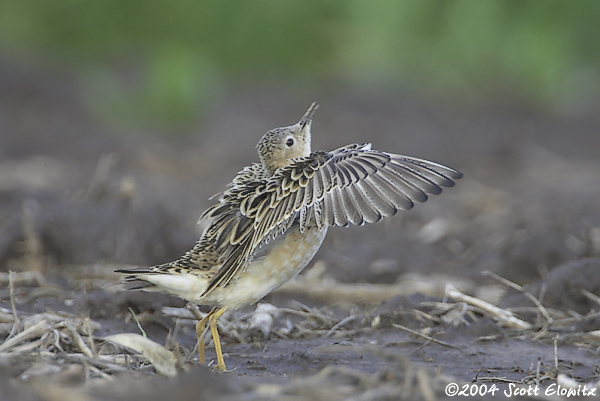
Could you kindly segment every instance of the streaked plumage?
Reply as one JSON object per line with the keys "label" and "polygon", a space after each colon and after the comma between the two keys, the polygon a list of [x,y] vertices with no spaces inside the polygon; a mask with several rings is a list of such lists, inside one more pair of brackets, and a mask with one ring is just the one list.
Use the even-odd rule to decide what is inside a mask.
{"label": "streaked plumage", "polygon": [[[328,227],[354,225],[376,222],[401,210],[408,210],[417,202],[425,202],[430,194],[439,194],[443,187],[451,187],[463,175],[454,169],[430,161],[373,150],[368,143],[348,145],[330,152],[310,150],[310,130],[312,115],[318,106],[313,103],[300,122],[292,126],[268,131],[256,146],[261,161],[241,170],[227,189],[218,197],[218,202],[203,213],[200,220],[207,228],[192,250],[176,261],[154,267],[119,271],[126,274],[126,281],[144,283],[139,287],[148,291],[160,291],[179,296],[194,303],[222,308],[237,308],[257,301],[300,272],[310,261],[322,243]],[[215,322],[222,312],[215,309],[211,314]],[[219,369],[226,368],[220,357]]]}

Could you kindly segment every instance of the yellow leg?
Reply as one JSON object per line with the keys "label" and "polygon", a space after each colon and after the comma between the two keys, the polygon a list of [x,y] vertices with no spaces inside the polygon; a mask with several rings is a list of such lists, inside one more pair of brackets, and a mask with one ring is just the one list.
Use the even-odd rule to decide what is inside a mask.
{"label": "yellow leg", "polygon": [[217,309],[215,308],[197,323],[196,327],[197,341],[199,357],[199,362],[203,364],[205,363],[205,352],[204,348],[205,346],[203,336],[204,331],[206,327],[207,323],[211,316]]}
{"label": "yellow leg", "polygon": [[[223,307],[217,310],[213,309],[207,316],[211,315],[210,320],[210,328],[213,339],[215,346],[217,361],[217,366],[219,371],[223,372],[227,371],[222,353],[222,350],[219,336],[217,326],[217,321],[223,314],[226,311],[227,307]],[[212,313],[216,310],[214,314]]]}

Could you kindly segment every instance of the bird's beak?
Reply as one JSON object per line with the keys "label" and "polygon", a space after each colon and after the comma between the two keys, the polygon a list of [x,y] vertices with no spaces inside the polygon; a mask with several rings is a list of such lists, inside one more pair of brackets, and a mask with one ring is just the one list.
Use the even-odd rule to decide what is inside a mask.
{"label": "bird's beak", "polygon": [[309,108],[299,122],[300,127],[303,129],[307,126],[310,126],[310,124],[312,120],[312,116],[318,107],[318,104],[314,101],[310,106]]}

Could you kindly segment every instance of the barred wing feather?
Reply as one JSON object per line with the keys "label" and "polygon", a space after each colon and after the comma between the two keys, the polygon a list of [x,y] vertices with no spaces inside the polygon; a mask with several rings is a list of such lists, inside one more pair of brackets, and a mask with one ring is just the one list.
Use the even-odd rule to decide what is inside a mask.
{"label": "barred wing feather", "polygon": [[291,164],[280,169],[268,179],[240,183],[227,191],[219,203],[204,214],[216,219],[200,242],[216,251],[222,264],[219,270],[213,277],[206,292],[220,285],[225,285],[250,263],[255,252],[262,246],[289,228],[294,221],[298,218],[301,232],[314,225],[321,229],[326,226],[344,226],[376,222],[401,210],[409,209],[417,202],[425,202],[430,194],[439,194],[443,188],[455,185],[453,180],[462,178],[462,173],[443,165],[420,159],[371,150],[370,144],[352,144],[330,152],[313,152],[310,156],[294,159]]}

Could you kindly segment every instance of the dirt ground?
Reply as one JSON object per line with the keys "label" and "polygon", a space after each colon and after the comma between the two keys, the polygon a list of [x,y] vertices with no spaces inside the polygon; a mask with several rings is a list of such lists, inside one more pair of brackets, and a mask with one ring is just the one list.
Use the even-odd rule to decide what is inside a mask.
{"label": "dirt ground", "polygon": [[[448,384],[496,386],[502,391],[539,385],[543,394],[535,399],[554,399],[542,391],[557,383],[566,388],[599,384],[600,308],[600,161],[600,112],[575,106],[563,113],[540,111],[511,99],[431,100],[405,93],[323,92],[305,99],[284,97],[285,91],[257,87],[230,91],[196,126],[171,134],[157,130],[147,135],[109,123],[89,112],[79,95],[76,80],[64,74],[32,71],[0,62],[0,400],[17,400],[258,399],[444,399]],[[265,130],[296,122],[313,99],[321,103],[313,124],[313,148],[328,150],[350,143],[369,141],[377,149],[430,159],[455,167],[466,175],[457,185],[409,211],[371,226],[332,229],[309,269],[261,302],[273,306],[271,315],[255,314],[255,305],[224,315],[220,329],[228,373],[218,373],[198,364],[193,318],[182,300],[166,295],[121,291],[114,269],[127,265],[146,266],[173,260],[191,247],[197,239],[196,219],[239,169],[257,159],[254,146]],[[162,359],[104,339],[122,333],[144,334],[169,355]],[[207,345],[207,361],[214,363],[214,347]]]}

